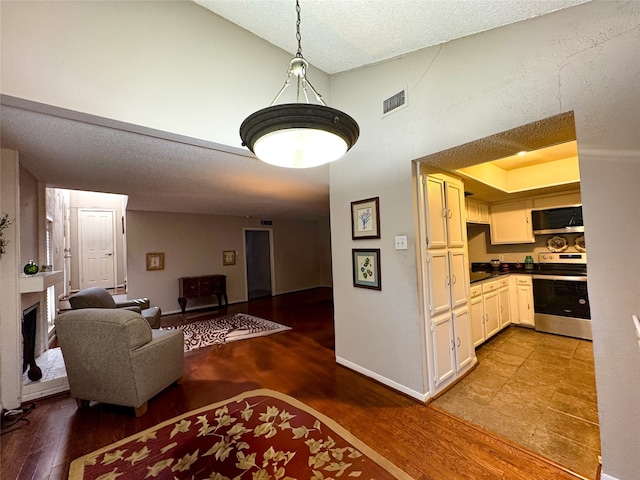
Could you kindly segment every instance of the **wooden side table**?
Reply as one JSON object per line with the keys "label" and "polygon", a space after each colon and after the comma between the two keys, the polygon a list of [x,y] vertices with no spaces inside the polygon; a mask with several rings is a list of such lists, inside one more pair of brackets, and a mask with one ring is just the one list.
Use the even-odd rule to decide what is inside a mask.
{"label": "wooden side table", "polygon": [[183,277],[179,278],[179,294],[178,301],[180,305],[182,313],[185,313],[188,298],[194,298],[209,297],[214,295],[217,297],[218,305],[222,307],[222,297],[224,297],[225,305],[228,306],[228,300],[226,290],[226,275],[204,275],[206,276],[188,277]]}

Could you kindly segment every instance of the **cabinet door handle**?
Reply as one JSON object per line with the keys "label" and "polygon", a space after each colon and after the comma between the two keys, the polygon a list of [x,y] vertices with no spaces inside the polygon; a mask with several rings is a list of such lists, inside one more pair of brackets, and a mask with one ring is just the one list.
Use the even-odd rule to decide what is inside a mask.
{"label": "cabinet door handle", "polygon": [[457,346],[460,347],[461,343],[460,337],[457,337]]}
{"label": "cabinet door handle", "polygon": [[451,219],[452,217],[452,213],[451,209],[449,209],[447,210],[448,216],[448,218]]}
{"label": "cabinet door handle", "polygon": [[455,344],[453,338],[451,341],[451,350],[454,350],[455,348]]}
{"label": "cabinet door handle", "polygon": [[451,276],[452,280],[452,284],[455,284],[456,282],[456,278],[455,274]]}

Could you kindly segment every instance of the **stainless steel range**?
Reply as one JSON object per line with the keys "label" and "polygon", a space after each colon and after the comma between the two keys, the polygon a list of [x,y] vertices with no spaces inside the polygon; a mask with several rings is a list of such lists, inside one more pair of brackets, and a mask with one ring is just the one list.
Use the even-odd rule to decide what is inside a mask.
{"label": "stainless steel range", "polygon": [[590,340],[592,339],[590,310],[587,289],[587,276],[586,253],[539,253],[539,262],[532,276],[533,282],[534,310],[535,329],[539,331]]}

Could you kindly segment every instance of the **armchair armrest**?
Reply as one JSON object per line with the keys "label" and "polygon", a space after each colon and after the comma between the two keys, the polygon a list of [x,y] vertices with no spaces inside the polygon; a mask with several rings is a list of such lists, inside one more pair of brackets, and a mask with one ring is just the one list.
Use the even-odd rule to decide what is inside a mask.
{"label": "armchair armrest", "polygon": [[128,310],[141,314],[141,308],[137,306],[124,306],[120,307],[117,307],[124,310]]}
{"label": "armchair armrest", "polygon": [[137,299],[130,299],[118,302],[116,302],[116,308],[134,307],[138,307],[141,311],[145,309],[150,308],[150,302],[148,298],[139,298]]}
{"label": "armchair armrest", "polygon": [[144,399],[151,398],[162,390],[169,384],[181,378],[184,374],[183,370],[184,358],[184,333],[179,329],[174,330],[152,330],[152,341],[134,350],[131,354],[137,391],[140,398]]}

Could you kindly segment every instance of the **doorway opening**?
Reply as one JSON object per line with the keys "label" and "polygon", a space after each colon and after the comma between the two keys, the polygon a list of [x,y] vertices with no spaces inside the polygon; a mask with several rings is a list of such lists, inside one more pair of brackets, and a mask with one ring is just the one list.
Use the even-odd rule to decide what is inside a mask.
{"label": "doorway opening", "polygon": [[[419,261],[425,337],[431,394],[436,398],[434,404],[457,416],[555,461],[586,477],[592,477],[598,469],[599,435],[592,342],[533,331],[533,322],[510,326],[500,320],[498,330],[488,335],[488,312],[500,311],[500,305],[513,305],[509,296],[498,300],[499,291],[478,294],[467,291],[468,307],[460,307],[448,316],[430,314],[430,283],[432,267],[427,263],[444,249],[424,246]],[[531,152],[576,141],[573,113],[568,112],[416,160],[416,177],[427,175],[455,177],[452,183],[463,182],[465,196],[478,205],[488,205],[487,217],[482,221],[479,206],[476,220],[466,220],[462,199],[462,229],[467,222],[467,276],[474,262],[490,262],[493,258],[512,265],[523,261],[527,254],[536,258],[548,248],[547,236],[534,237],[533,241],[491,242],[489,211],[496,202],[515,204],[524,199],[569,196],[569,192],[580,192],[579,180],[512,192],[506,192],[466,176],[459,170],[514,156],[519,152]],[[439,342],[444,324],[448,329],[444,332],[463,342],[467,333],[474,340],[473,320],[480,319],[480,331],[486,332],[474,351],[479,366],[467,376],[461,368],[456,370],[456,361],[466,358],[457,352],[458,344]],[[418,203],[421,214],[420,245],[427,245],[428,211]],[[556,172],[556,166],[550,163],[538,169],[547,179]],[[449,242],[446,249],[456,254],[461,249]],[[469,317],[468,330],[456,319]],[[480,315],[473,307],[475,299],[480,302]],[[452,302],[456,298],[452,292],[446,300]],[[502,169],[514,168],[503,163]],[[515,319],[525,316],[516,312]],[[450,269],[456,266],[449,260]]]}
{"label": "doorway opening", "polygon": [[[105,286],[113,295],[126,294],[126,250],[125,221],[127,197],[122,195],[51,188],[46,188],[46,221],[42,240],[44,248],[42,257],[47,269],[57,272],[63,271],[62,280],[43,291],[40,303],[42,313],[38,315],[37,331],[46,333],[42,342],[36,342],[35,362],[42,371],[42,379],[33,381],[24,373],[21,392],[23,402],[66,391],[69,387],[61,353],[55,342],[55,315],[71,308],[68,299],[74,293],[89,286]],[[106,280],[103,284],[83,281],[88,279]],[[92,268],[89,275],[85,274],[88,267]],[[102,253],[101,258],[96,252]]]}
{"label": "doorway opening", "polygon": [[272,261],[273,257],[272,252],[272,231],[269,229],[245,229],[245,252],[246,270],[247,296],[248,300],[254,299],[267,296],[272,296],[273,274]]}

